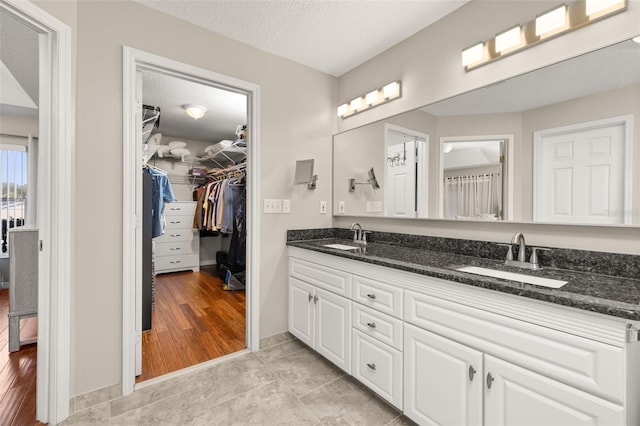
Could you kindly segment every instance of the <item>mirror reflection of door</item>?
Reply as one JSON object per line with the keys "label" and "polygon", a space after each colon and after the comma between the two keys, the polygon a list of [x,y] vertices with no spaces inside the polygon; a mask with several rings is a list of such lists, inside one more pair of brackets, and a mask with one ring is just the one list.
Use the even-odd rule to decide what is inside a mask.
{"label": "mirror reflection of door", "polygon": [[584,123],[564,128],[538,131],[534,134],[536,160],[534,164],[534,172],[536,188],[534,199],[534,220],[543,222],[566,223],[616,224],[629,223],[630,215],[626,215],[628,199],[625,182],[626,138],[628,121],[623,117],[619,119],[605,120],[601,122]]}
{"label": "mirror reflection of door", "polygon": [[428,190],[427,179],[428,152],[427,148],[428,142],[428,135],[415,131],[387,124],[385,128],[386,158],[385,168],[384,217],[427,218],[427,194]]}
{"label": "mirror reflection of door", "polygon": [[503,220],[503,193],[505,140],[448,140],[441,143],[442,159],[441,217],[447,219],[482,220]]}

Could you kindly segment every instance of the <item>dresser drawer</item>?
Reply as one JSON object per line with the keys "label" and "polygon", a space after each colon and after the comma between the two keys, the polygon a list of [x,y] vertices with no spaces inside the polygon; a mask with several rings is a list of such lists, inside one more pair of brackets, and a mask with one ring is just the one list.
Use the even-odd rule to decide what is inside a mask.
{"label": "dresser drawer", "polygon": [[163,213],[166,216],[189,216],[190,214],[192,221],[195,213],[196,202],[173,202],[175,203],[170,203],[165,206]]}
{"label": "dresser drawer", "polygon": [[[625,391],[625,354],[622,348],[512,318],[507,317],[424,294],[405,290],[405,321],[479,350],[572,386],[593,393],[617,403],[623,403]],[[546,315],[541,308],[540,315]]]}
{"label": "dresser drawer", "polygon": [[189,241],[157,242],[155,245],[155,256],[170,256],[191,254],[198,253],[199,249],[198,245],[200,241],[197,239],[193,239]]}
{"label": "dresser drawer", "polygon": [[325,266],[309,262],[295,258],[289,258],[289,275],[303,281],[317,286],[337,294],[350,298],[351,296],[351,274]]}
{"label": "dresser drawer", "polygon": [[165,216],[166,224],[166,231],[173,229],[193,229],[193,225],[194,215],[187,216],[189,215],[177,215],[173,216]]}
{"label": "dresser drawer", "polygon": [[367,335],[375,338],[401,351],[403,346],[403,322],[400,320],[370,308],[364,306],[357,303],[353,303],[353,327]]}
{"label": "dresser drawer", "polygon": [[401,352],[356,330],[353,330],[353,345],[352,354],[353,358],[352,369],[352,375],[394,406],[402,411],[402,364],[403,358]]}
{"label": "dresser drawer", "polygon": [[170,256],[156,256],[155,261],[155,268],[156,272],[160,272],[168,270],[183,270],[190,269],[199,268],[199,254],[188,254],[190,255]]}
{"label": "dresser drawer", "polygon": [[191,229],[166,229],[164,234],[158,237],[154,238],[154,243],[163,243],[184,242],[198,240],[198,234]]}
{"label": "dresser drawer", "polygon": [[374,279],[353,275],[353,300],[366,306],[401,319],[403,316],[403,289],[391,285]]}

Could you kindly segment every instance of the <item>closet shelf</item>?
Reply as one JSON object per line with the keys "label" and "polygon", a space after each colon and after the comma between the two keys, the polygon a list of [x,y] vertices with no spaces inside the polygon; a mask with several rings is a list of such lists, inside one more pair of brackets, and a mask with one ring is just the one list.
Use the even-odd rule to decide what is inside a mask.
{"label": "closet shelf", "polygon": [[235,141],[222,141],[209,147],[205,151],[206,155],[195,159],[201,162],[208,161],[215,163],[218,166],[224,168],[230,165],[237,164],[246,160],[247,153],[246,152],[246,140],[242,139],[238,139]]}

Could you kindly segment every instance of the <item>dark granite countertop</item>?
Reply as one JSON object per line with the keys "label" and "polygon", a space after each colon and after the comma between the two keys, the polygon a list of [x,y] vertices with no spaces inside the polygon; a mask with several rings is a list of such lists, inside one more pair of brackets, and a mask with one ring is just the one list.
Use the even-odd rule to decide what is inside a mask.
{"label": "dark granite countertop", "polygon": [[[503,262],[496,259],[468,256],[387,243],[370,243],[362,250],[342,250],[323,247],[327,244],[340,244],[353,245],[350,240],[339,238],[287,241],[288,246],[296,247],[433,277],[535,299],[632,320],[640,320],[640,279],[548,267],[535,271],[505,266]],[[477,266],[568,281],[561,289],[553,289],[525,283],[461,272],[455,269],[462,266]]]}

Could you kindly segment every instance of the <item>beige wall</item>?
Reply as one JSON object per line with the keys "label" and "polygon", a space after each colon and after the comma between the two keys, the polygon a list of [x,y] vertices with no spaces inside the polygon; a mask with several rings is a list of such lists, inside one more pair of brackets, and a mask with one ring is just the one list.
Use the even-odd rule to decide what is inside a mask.
{"label": "beige wall", "polygon": [[[71,26],[77,47],[77,100],[74,227],[74,255],[72,294],[72,371],[71,394],[76,395],[121,382],[122,333],[122,49],[125,45],[258,84],[260,88],[260,192],[261,198],[291,198],[292,213],[288,215],[260,215],[261,260],[257,274],[261,298],[260,335],[264,337],[287,330],[287,269],[285,231],[291,228],[326,227],[331,225],[331,215],[319,213],[319,200],[331,200],[331,135],[335,132],[336,124],[332,106],[336,104],[337,80],[333,77],[231,40],[129,1],[81,1],[76,3],[42,1],[39,5]],[[315,192],[292,186],[295,159],[315,158],[319,180]]]}
{"label": "beige wall", "polygon": [[[339,104],[395,78],[403,81],[402,98],[390,103],[339,121],[337,129],[341,132],[437,101],[602,47],[637,36],[640,32],[640,0],[627,1],[627,11],[487,65],[468,73],[464,72],[460,62],[461,50],[479,40],[484,40],[515,23],[528,21],[558,3],[554,0],[546,1],[515,0],[511,1],[473,0],[445,18],[340,77],[338,97]],[[424,220],[370,219],[358,218],[359,222],[368,229],[463,238],[473,238],[490,241],[508,241],[515,230],[527,232],[528,241],[540,245],[640,254],[640,228],[589,227],[577,226],[556,226],[536,224],[480,224]],[[334,226],[348,226],[355,218],[334,217]],[[531,195],[523,193],[522,199]]]}
{"label": "beige wall", "polygon": [[18,136],[27,136],[30,134],[37,137],[39,133],[38,124],[38,118],[22,117],[4,114],[0,116],[0,133]]}

